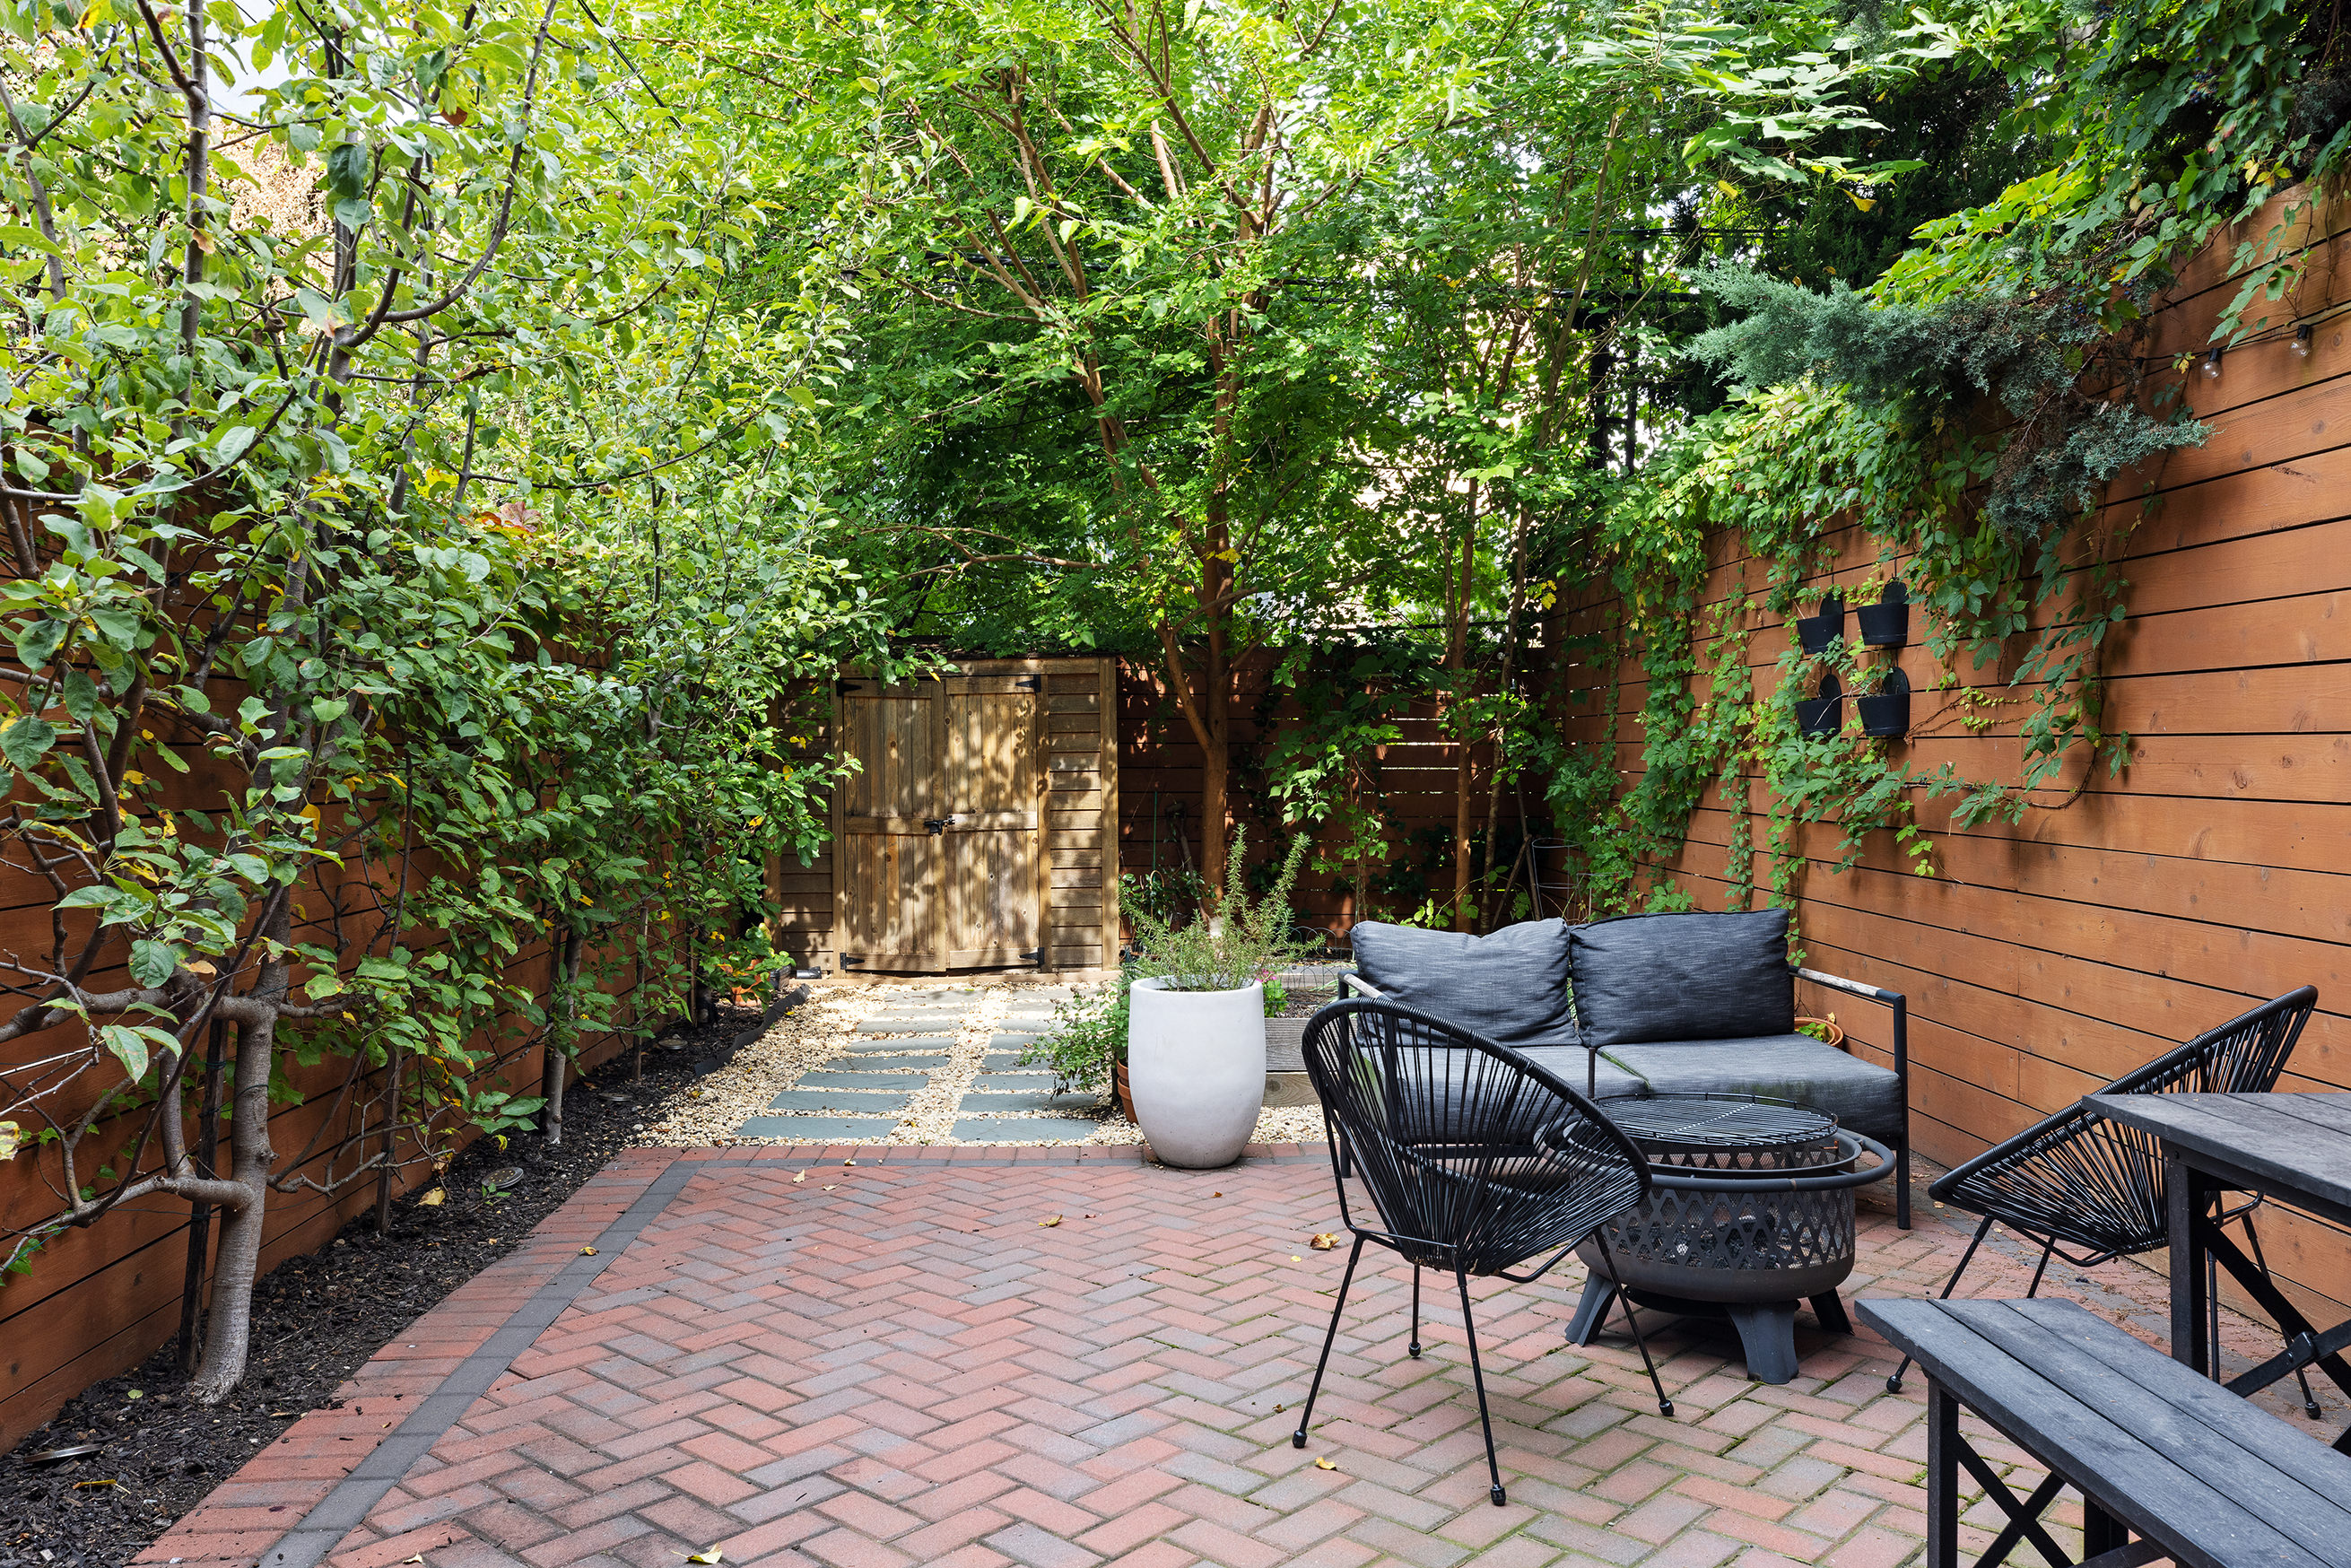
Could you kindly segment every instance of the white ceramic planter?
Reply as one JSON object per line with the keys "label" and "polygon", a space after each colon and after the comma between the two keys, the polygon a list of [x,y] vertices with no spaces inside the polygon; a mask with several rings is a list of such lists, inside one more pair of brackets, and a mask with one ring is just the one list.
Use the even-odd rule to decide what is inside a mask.
{"label": "white ceramic planter", "polygon": [[1184,1168],[1211,1168],[1234,1163],[1251,1136],[1262,1103],[1267,1067],[1263,988],[1256,983],[1241,990],[1172,991],[1163,977],[1134,981],[1131,990],[1128,1075],[1136,1118],[1155,1155],[1165,1165]]}

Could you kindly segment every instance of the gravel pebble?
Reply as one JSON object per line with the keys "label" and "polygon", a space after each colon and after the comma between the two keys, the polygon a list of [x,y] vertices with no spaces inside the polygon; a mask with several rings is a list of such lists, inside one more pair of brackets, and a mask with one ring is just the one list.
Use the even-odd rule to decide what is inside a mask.
{"label": "gravel pebble", "polygon": [[[771,1111],[768,1102],[806,1072],[834,1065],[862,1019],[899,1009],[912,999],[952,996],[967,1001],[946,1068],[908,1082],[923,1083],[903,1113],[872,1137],[826,1142],[950,1145],[977,1143],[1040,1143],[1035,1139],[971,1140],[952,1135],[963,1097],[981,1072],[993,1034],[1005,1031],[1005,1017],[1022,1000],[1055,1000],[1079,987],[1107,983],[1107,977],[1094,974],[1074,977],[994,977],[975,980],[869,984],[838,981],[810,982],[810,998],[682,1094],[671,1096],[632,1141],[644,1145],[736,1146],[788,1143],[789,1138],[738,1137],[734,1131],[750,1116],[825,1116],[840,1112]],[[1143,1142],[1140,1128],[1123,1119],[1113,1104],[1095,1112],[1043,1110],[1005,1114],[1028,1122],[1047,1118],[1070,1124],[1069,1135],[1055,1144],[1129,1145]],[[1261,1110],[1255,1137],[1259,1142],[1320,1142],[1325,1132],[1318,1106]],[[885,1069],[890,1059],[859,1054],[855,1068]],[[910,1028],[905,1033],[933,1036],[947,1031],[935,1026]]]}

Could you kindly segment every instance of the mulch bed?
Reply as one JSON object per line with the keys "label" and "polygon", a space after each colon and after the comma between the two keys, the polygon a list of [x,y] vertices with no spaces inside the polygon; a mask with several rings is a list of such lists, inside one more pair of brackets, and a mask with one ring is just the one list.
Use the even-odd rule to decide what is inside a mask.
{"label": "mulch bed", "polygon": [[[0,1564],[72,1568],[120,1568],[300,1415],[337,1402],[335,1390],[376,1352],[424,1312],[515,1246],[673,1102],[683,1099],[738,1034],[759,1021],[757,1010],[728,1008],[715,1024],[673,1032],[646,1052],[644,1081],[632,1083],[629,1051],[567,1091],[562,1148],[543,1154],[535,1136],[517,1136],[503,1152],[491,1138],[477,1139],[445,1172],[441,1207],[419,1207],[415,1194],[396,1203],[390,1235],[376,1235],[371,1214],[353,1223],[319,1253],[287,1260],[256,1285],[252,1353],[245,1383],[224,1405],[207,1408],[183,1400],[175,1345],[168,1344],[133,1371],[91,1386],[0,1461]],[[29,1455],[93,1441],[104,1446],[92,1456],[37,1465]],[[500,1191],[484,1179],[503,1171],[521,1173]]]}

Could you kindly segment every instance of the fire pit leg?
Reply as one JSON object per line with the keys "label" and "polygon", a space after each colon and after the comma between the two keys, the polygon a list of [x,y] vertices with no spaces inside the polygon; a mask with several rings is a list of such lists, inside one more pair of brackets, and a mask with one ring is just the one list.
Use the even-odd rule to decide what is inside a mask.
{"label": "fire pit leg", "polygon": [[1841,1298],[1834,1289],[1808,1299],[1822,1330],[1825,1332],[1850,1336],[1854,1332]]}
{"label": "fire pit leg", "polygon": [[1765,1384],[1779,1385],[1790,1382],[1799,1370],[1792,1337],[1795,1304],[1793,1301],[1727,1305],[1726,1309],[1740,1337],[1750,1376]]}
{"label": "fire pit leg", "polygon": [[1617,1295],[1617,1289],[1595,1269],[1589,1275],[1576,1311],[1566,1331],[1567,1343],[1578,1346],[1589,1346],[1606,1319]]}

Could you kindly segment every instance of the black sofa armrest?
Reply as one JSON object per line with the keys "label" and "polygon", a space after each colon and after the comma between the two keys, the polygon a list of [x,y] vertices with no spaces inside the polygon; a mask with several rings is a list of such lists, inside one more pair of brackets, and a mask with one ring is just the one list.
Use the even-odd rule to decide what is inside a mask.
{"label": "black sofa armrest", "polygon": [[1907,1031],[1907,998],[1903,993],[1809,968],[1798,968],[1798,977],[1823,987],[1886,1006],[1891,1011],[1893,1070],[1900,1085],[1903,1109],[1902,1136],[1896,1147],[1896,1199],[1898,1228],[1910,1229],[1910,1141],[1908,1130],[1908,1055]]}

